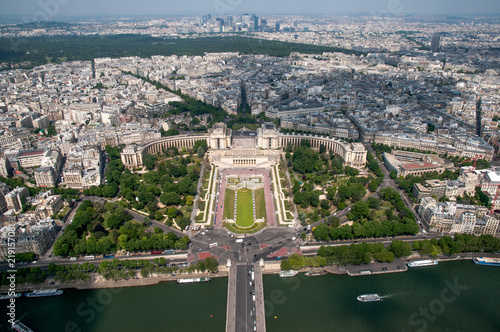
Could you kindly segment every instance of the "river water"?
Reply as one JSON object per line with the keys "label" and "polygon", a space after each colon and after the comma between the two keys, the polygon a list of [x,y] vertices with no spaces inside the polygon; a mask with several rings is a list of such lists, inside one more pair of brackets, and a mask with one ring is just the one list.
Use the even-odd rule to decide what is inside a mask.
{"label": "river water", "polygon": [[[214,278],[208,283],[178,285],[175,281],[151,286],[96,290],[67,290],[60,296],[37,298],[30,298],[22,297],[16,301],[16,310],[17,318],[36,332],[81,331],[118,331],[122,332],[135,331],[139,332],[154,331],[224,331],[225,325],[227,294],[227,278]],[[6,315],[2,313],[2,326],[1,331],[8,331]],[[1,309],[5,310],[7,303],[3,299]]]}
{"label": "river water", "polygon": [[[468,260],[441,263],[437,266],[414,268],[406,272],[376,275],[350,277],[345,275],[328,275],[320,277],[306,277],[299,275],[292,278],[281,278],[272,275],[264,277],[265,298],[267,303],[267,330],[272,332],[283,331],[424,331],[500,331],[500,310],[498,303],[500,296],[500,267],[477,266]],[[357,295],[375,293],[390,296],[380,302],[364,303],[356,300]]]}
{"label": "river water", "polygon": [[[500,331],[500,310],[498,304],[500,297],[500,267],[477,266],[468,261],[441,262],[438,266],[414,268],[406,272],[378,275],[351,277],[344,275],[329,275],[318,277],[305,277],[301,274],[290,278],[281,278],[276,275],[264,275],[267,331],[471,331]],[[61,296],[31,299],[23,298],[17,300],[17,317],[35,331],[202,331],[225,331],[225,323],[227,292],[227,278],[214,278],[211,282],[203,284],[177,285],[173,282],[152,286],[103,290],[67,291]],[[390,296],[381,302],[363,303],[356,300],[357,295],[375,293]],[[8,331],[4,299],[0,308],[2,313],[0,331]]]}

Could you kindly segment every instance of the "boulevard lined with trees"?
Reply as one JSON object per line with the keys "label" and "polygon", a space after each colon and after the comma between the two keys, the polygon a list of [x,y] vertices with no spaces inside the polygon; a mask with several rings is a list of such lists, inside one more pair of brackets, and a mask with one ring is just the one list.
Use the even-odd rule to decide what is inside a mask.
{"label": "boulevard lined with trees", "polygon": [[321,246],[317,256],[307,257],[294,254],[286,259],[282,260],[281,265],[282,270],[296,269],[295,270],[307,267],[323,267],[329,265],[341,265],[339,266],[368,264],[373,261],[382,262],[392,262],[396,258],[405,258],[417,252],[423,257],[428,256],[435,258],[439,256],[447,256],[459,253],[498,253],[500,250],[500,240],[494,236],[488,235],[477,236],[465,234],[458,234],[453,237],[447,236],[437,239],[413,241],[413,244],[399,240],[393,240],[389,246],[385,247],[383,243],[364,243],[339,246]]}
{"label": "boulevard lined with trees", "polygon": [[[218,263],[215,258],[209,257],[196,263],[188,267],[179,268],[176,264],[172,265],[163,256],[152,260],[120,260],[116,259],[103,261],[97,266],[89,262],[84,262],[80,264],[64,265],[49,264],[46,270],[42,271],[39,267],[31,268],[19,268],[16,277],[16,285],[27,284],[40,284],[51,278],[58,282],[87,281],[98,275],[102,275],[103,278],[108,280],[137,279],[139,275],[145,279],[154,275],[174,275],[178,273],[184,274],[201,273],[207,272],[214,273],[218,273]],[[10,285],[10,280],[6,278],[11,274],[7,272],[0,272],[1,285]]]}

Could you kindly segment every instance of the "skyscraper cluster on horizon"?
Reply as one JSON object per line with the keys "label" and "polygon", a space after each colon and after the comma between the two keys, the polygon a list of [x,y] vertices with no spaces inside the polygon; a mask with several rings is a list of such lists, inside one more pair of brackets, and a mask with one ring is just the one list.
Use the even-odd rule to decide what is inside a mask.
{"label": "skyscraper cluster on horizon", "polygon": [[212,25],[220,29],[221,33],[222,32],[230,30],[235,31],[262,31],[269,32],[280,31],[280,24],[278,23],[274,24],[273,26],[269,25],[266,18],[260,18],[254,14],[246,13],[240,16],[236,16],[230,15],[222,17],[216,17],[211,14],[201,14],[200,19],[200,25],[205,26]]}

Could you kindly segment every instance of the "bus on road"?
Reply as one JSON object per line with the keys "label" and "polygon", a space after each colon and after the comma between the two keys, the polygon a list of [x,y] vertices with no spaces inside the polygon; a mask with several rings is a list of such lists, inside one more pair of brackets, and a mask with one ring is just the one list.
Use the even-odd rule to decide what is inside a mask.
{"label": "bus on road", "polygon": [[85,256],[84,259],[87,260],[91,260],[95,259],[95,256]]}
{"label": "bus on road", "polygon": [[219,244],[215,243],[211,243],[213,244],[209,244],[209,248],[212,248],[217,246]]}

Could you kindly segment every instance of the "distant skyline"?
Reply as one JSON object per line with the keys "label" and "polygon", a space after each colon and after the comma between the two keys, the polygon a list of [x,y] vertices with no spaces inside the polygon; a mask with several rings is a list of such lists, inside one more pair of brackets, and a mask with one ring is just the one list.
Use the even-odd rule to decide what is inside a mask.
{"label": "distant skyline", "polygon": [[378,15],[420,14],[429,15],[463,15],[486,14],[500,14],[500,1],[496,0],[355,0],[346,1],[332,0],[293,1],[287,0],[184,0],[166,0],[84,0],[3,0],[0,4],[0,12],[2,17],[14,16],[26,22],[45,20],[54,20],[71,17],[98,16],[144,16],[197,15],[204,13],[221,16],[228,15],[240,15],[244,13],[255,13],[261,15],[284,14],[311,15],[335,15],[364,13]]}

